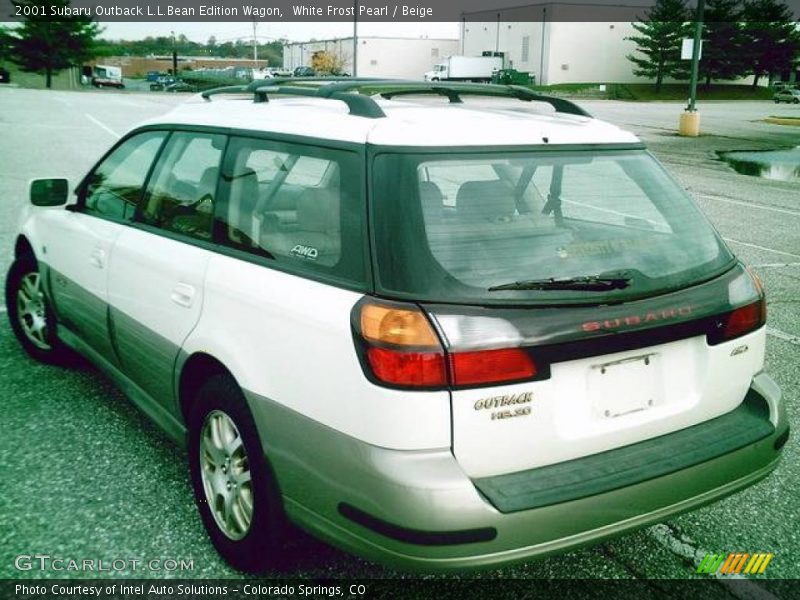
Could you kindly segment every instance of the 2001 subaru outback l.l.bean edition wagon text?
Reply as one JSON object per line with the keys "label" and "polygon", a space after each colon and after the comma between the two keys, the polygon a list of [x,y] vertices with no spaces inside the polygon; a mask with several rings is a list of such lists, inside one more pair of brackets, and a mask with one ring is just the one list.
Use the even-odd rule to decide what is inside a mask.
{"label": "2001 subaru outback l.l.bean edition wagon text", "polygon": [[[572,103],[513,87],[354,81],[288,83],[276,80],[210,92],[128,133],[77,186],[77,203],[59,209],[30,207],[22,222],[6,289],[10,320],[21,343],[34,358],[55,360],[69,347],[82,352],[111,375],[135,402],[174,438],[186,443],[199,511],[216,548],[235,568],[265,569],[279,556],[285,518],[352,552],[407,568],[457,569],[506,563],[593,542],[713,501],[759,481],[775,467],[789,431],[779,390],[764,372],[765,302],[762,286],[734,257],[698,209],[633,135],[592,118]],[[58,206],[67,202],[66,180],[38,180],[30,187],[33,206]],[[557,112],[523,112],[520,100],[547,101]],[[444,96],[439,102],[400,97],[407,94]],[[474,104],[466,95],[505,96]],[[354,92],[369,84],[375,97]]]}

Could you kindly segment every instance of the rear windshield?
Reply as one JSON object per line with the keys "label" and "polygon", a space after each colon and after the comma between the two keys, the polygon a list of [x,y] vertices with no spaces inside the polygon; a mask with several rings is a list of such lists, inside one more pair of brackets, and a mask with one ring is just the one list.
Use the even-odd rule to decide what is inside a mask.
{"label": "rear windshield", "polygon": [[[708,279],[728,268],[734,259],[702,213],[650,154],[643,150],[589,151],[458,154],[381,153],[375,157],[372,204],[378,287],[385,294],[421,301],[499,303],[605,302],[652,295]],[[518,282],[595,277],[624,278],[626,283],[614,289],[591,290],[537,289],[499,289]]]}

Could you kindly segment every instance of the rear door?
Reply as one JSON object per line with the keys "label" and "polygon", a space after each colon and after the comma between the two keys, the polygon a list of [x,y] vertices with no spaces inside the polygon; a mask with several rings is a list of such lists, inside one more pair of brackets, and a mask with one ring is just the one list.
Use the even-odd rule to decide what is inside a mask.
{"label": "rear door", "polygon": [[107,315],[108,296],[107,291],[108,267],[114,245],[134,213],[135,206],[140,200],[149,171],[166,136],[165,132],[151,131],[134,135],[121,143],[97,165],[85,180],[80,192],[78,208],[65,211],[42,211],[42,222],[46,230],[46,246],[44,259],[50,270],[50,285],[59,320],[113,364],[117,361],[110,342]]}
{"label": "rear door", "polygon": [[204,278],[211,253],[213,214],[221,160],[226,140],[224,135],[189,132],[174,132],[165,146],[148,185],[144,200],[133,227],[127,228],[117,239],[110,267],[109,298],[114,339],[124,373],[177,417],[179,412],[174,403],[173,370],[181,346],[198,321],[202,310]]}

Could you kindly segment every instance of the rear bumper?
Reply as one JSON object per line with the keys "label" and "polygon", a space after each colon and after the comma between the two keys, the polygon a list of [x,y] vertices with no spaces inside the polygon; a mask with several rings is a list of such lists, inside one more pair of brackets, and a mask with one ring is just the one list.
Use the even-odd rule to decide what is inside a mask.
{"label": "rear bumper", "polygon": [[[789,427],[778,386],[763,372],[754,378],[750,393],[763,398],[761,418],[772,426],[761,439],[701,462],[618,488],[534,508],[501,512],[460,469],[449,449],[414,452],[389,450],[370,446],[315,423],[305,422],[303,432],[296,431],[298,416],[270,414],[271,424],[265,425],[270,402],[249,396],[268,456],[273,463],[290,519],[318,536],[359,555],[401,568],[430,571],[462,570],[517,562],[597,542],[713,502],[759,481],[775,468]],[[305,440],[304,448],[287,451],[286,437]]]}

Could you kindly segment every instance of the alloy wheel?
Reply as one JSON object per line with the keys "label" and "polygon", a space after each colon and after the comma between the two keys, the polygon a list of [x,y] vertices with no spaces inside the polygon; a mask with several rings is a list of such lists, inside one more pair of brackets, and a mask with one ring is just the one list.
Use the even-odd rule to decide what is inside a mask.
{"label": "alloy wheel", "polygon": [[48,320],[44,294],[41,285],[41,278],[39,272],[31,272],[26,274],[21,278],[16,298],[17,306],[17,317],[24,334],[33,345],[42,350],[48,350],[52,348],[48,340]]}
{"label": "alloy wheel", "polygon": [[254,504],[252,482],[248,459],[242,438],[233,420],[223,411],[213,410],[206,416],[202,427],[199,446],[201,475],[206,499],[210,510],[220,530],[229,538],[235,541],[247,536],[252,521]]}

